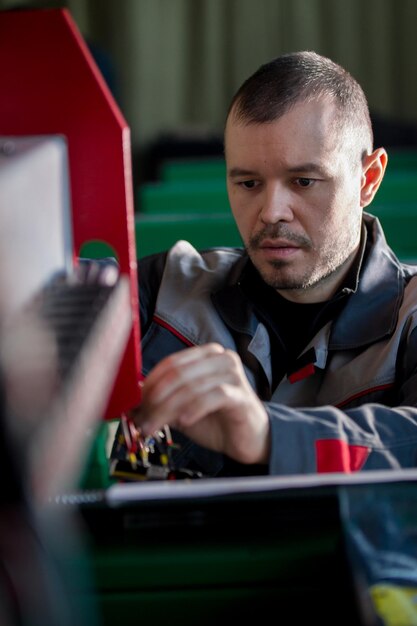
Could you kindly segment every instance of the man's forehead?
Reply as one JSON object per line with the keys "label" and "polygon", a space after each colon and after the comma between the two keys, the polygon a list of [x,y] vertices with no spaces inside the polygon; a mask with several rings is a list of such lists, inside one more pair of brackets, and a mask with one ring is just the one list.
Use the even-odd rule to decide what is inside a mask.
{"label": "man's forehead", "polygon": [[293,116],[290,122],[286,115],[274,121],[261,124],[244,123],[240,120],[231,120],[225,134],[225,155],[229,177],[238,176],[239,171],[254,175],[280,171],[287,174],[310,175],[317,174],[324,177],[332,176],[342,160],[348,156],[345,149],[348,145],[342,129],[338,128],[333,120],[312,116],[303,116],[301,107],[298,116]]}
{"label": "man's forehead", "polygon": [[277,118],[270,121],[260,123],[234,115],[232,111],[227,121],[225,132],[225,146],[226,150],[231,147],[248,144],[271,145],[302,145],[314,147],[319,150],[319,145],[328,150],[340,145],[340,134],[344,132],[342,126],[338,121],[334,104],[320,101],[301,102]]}

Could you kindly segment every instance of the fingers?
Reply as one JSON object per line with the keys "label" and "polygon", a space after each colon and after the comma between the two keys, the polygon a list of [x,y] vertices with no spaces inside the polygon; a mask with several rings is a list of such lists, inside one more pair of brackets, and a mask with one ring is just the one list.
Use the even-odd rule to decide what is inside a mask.
{"label": "fingers", "polygon": [[160,362],[153,370],[147,378],[144,390],[144,397],[150,402],[161,402],[179,388],[193,383],[198,379],[213,372],[219,372],[228,369],[226,365],[222,363],[225,352],[224,348],[216,344],[208,344],[204,346],[187,349],[172,355]]}
{"label": "fingers", "polygon": [[218,344],[206,344],[208,345],[188,349],[170,356],[159,363],[147,378],[143,390],[140,411],[133,417],[143,431],[159,429],[164,423],[179,426],[189,425],[209,412],[214,411],[227,401],[227,386],[236,384],[242,375],[238,371],[240,364],[239,358],[232,352],[226,350]]}
{"label": "fingers", "polygon": [[79,258],[76,270],[75,280],[83,284],[99,284],[105,286],[113,286],[117,281],[120,273],[117,261],[112,257],[107,257],[102,259],[95,259]]}
{"label": "fingers", "polygon": [[227,454],[236,460],[246,463],[266,462],[269,443],[269,424],[266,410],[247,380],[241,361],[237,354],[214,343],[187,349],[163,359],[152,371],[145,381],[142,390],[142,402],[137,411],[131,412],[131,416],[144,436],[151,435],[168,424],[177,428],[200,445]]}

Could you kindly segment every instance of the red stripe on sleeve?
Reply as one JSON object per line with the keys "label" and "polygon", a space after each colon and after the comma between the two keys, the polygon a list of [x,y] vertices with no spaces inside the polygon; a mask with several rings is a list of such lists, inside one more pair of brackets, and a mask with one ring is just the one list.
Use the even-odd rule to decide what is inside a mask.
{"label": "red stripe on sleeve", "polygon": [[316,441],[316,447],[317,469],[318,473],[333,472],[340,472],[349,473],[360,470],[363,466],[369,454],[370,450],[367,446],[351,445],[344,441],[335,439],[328,439],[326,440],[320,440]]}

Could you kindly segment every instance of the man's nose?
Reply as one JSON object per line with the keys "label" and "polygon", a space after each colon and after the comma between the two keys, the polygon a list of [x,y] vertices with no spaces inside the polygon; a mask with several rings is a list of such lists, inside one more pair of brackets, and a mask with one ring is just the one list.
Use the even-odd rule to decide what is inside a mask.
{"label": "man's nose", "polygon": [[262,199],[262,205],[260,211],[260,218],[263,223],[277,223],[281,221],[291,221],[293,218],[293,212],[292,208],[293,196],[290,191],[286,189],[284,185],[276,183],[276,184],[266,186]]}

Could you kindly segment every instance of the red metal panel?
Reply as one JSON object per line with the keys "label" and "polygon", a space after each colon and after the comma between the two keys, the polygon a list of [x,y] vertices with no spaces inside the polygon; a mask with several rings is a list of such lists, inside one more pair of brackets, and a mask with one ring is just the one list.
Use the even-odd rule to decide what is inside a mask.
{"label": "red metal panel", "polygon": [[8,11],[0,13],[0,135],[27,135],[60,134],[66,136],[68,144],[73,221],[74,259],[78,256],[82,245],[91,240],[102,240],[111,246],[117,254],[122,274],[129,275],[133,322],[132,331],[105,416],[106,419],[114,418],[138,403],[140,399],[139,384],[141,365],[137,277],[131,161],[130,130],[68,11],[64,9],[42,9],[38,10]]}

